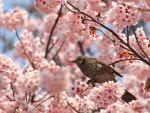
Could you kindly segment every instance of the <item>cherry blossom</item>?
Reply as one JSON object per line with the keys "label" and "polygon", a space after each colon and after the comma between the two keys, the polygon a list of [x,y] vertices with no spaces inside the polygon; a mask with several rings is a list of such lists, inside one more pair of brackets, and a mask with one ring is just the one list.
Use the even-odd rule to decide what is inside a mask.
{"label": "cherry blossom", "polygon": [[[61,69],[58,65],[57,67],[53,61],[53,65],[51,61],[50,69],[47,68],[49,67],[44,67],[41,72],[40,75],[40,79],[41,77],[40,83],[41,87],[43,87],[47,89],[47,90],[53,94],[55,94],[56,93],[64,90],[68,87],[69,83],[70,73],[66,70],[68,70],[67,68],[63,68]],[[50,81],[52,82],[49,82]]]}
{"label": "cherry blossom", "polygon": [[8,30],[13,31],[18,28],[20,28],[24,26],[26,22],[27,18],[28,15],[26,11],[18,7],[17,8],[11,11],[7,12],[6,13],[4,19],[6,24],[5,25]]}

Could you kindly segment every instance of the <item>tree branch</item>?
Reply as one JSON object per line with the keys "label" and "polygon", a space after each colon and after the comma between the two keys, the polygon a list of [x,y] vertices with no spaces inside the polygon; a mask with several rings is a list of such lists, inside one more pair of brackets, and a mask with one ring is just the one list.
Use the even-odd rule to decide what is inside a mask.
{"label": "tree branch", "polygon": [[48,98],[44,100],[40,103],[35,106],[34,109],[38,107],[40,105],[47,101],[49,99],[55,96],[49,96]]}
{"label": "tree branch", "polygon": [[81,55],[85,55],[82,44],[79,40],[78,43],[78,45],[80,49],[80,52],[83,54]]}
{"label": "tree branch", "polygon": [[53,61],[61,49],[65,41],[63,41],[61,45],[53,57],[52,59]]}
{"label": "tree branch", "polygon": [[119,62],[126,61],[137,60],[141,60],[137,58],[131,58],[129,59],[124,59],[118,60],[112,63],[108,64],[109,65],[113,65]]}
{"label": "tree branch", "polygon": [[35,68],[34,63],[33,62],[28,55],[25,49],[21,39],[20,38],[16,29],[16,35],[20,42],[22,46],[24,52],[27,57],[27,58],[31,64],[33,68],[34,70]]}
{"label": "tree branch", "polygon": [[48,53],[52,50],[54,46],[58,41],[58,38],[54,44],[53,42],[53,45],[49,48]]}
{"label": "tree branch", "polygon": [[46,59],[49,52],[49,47],[52,37],[54,30],[59,20],[59,19],[61,16],[62,9],[63,5],[62,4],[59,10],[58,17],[57,17],[53,26],[51,30],[47,44],[45,52],[45,57]]}

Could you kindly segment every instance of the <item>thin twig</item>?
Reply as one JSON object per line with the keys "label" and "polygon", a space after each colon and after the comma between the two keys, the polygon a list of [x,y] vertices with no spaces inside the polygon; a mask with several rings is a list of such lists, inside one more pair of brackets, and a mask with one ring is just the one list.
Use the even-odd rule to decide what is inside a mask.
{"label": "thin twig", "polygon": [[45,98],[48,94],[49,93],[46,94],[41,98],[37,100],[32,101],[34,102],[38,102]]}
{"label": "thin twig", "polygon": [[127,27],[127,43],[129,46],[129,36],[130,34],[128,26]]}
{"label": "thin twig", "polygon": [[15,100],[10,98],[7,94],[6,97],[11,101],[15,101]]}
{"label": "thin twig", "polygon": [[75,13],[79,13],[77,12],[72,10],[65,4],[63,5],[70,11]]}
{"label": "thin twig", "polygon": [[138,38],[135,32],[134,26],[132,26],[134,35],[135,35],[136,41],[141,50],[147,59],[150,61],[150,59],[144,51],[140,44],[139,43]]}
{"label": "thin twig", "polygon": [[31,104],[35,103],[34,102],[35,95],[34,93],[31,97]]}
{"label": "thin twig", "polygon": [[33,62],[28,55],[25,49],[21,39],[20,38],[16,29],[16,35],[20,42],[22,46],[24,52],[27,57],[33,68],[34,70],[35,68],[34,63]]}
{"label": "thin twig", "polygon": [[18,112],[16,111],[19,110],[19,107],[17,107],[14,109],[14,113]]}
{"label": "thin twig", "polygon": [[49,96],[49,97],[40,103],[35,106],[34,109],[38,107],[38,106],[42,104],[51,98],[55,96]]}
{"label": "thin twig", "polygon": [[61,49],[65,41],[63,41],[61,45],[53,57],[52,59],[53,61]]}
{"label": "thin twig", "polygon": [[126,51],[130,51],[131,50],[121,45],[119,46],[122,47],[122,48],[128,50]]}
{"label": "thin twig", "polygon": [[56,45],[57,41],[58,43],[58,38],[54,44],[53,42],[53,45],[49,48],[48,53],[53,49],[54,45]]}
{"label": "thin twig", "polygon": [[91,21],[92,23],[92,20],[85,18],[81,17],[82,21],[81,19],[82,23],[84,23],[84,21]]}
{"label": "thin twig", "polygon": [[26,93],[28,97],[27,99],[27,103],[29,103],[31,99],[31,93],[28,94]]}
{"label": "thin twig", "polygon": [[82,43],[79,41],[78,40],[78,45],[80,49],[80,53],[81,51],[82,55],[85,55],[82,44],[84,43]]}
{"label": "thin twig", "polygon": [[45,52],[45,57],[46,59],[49,52],[49,47],[52,37],[54,30],[59,20],[59,19],[61,16],[62,9],[63,5],[60,6],[62,7],[60,7],[58,15],[53,26],[51,30],[47,44]]}
{"label": "thin twig", "polygon": [[125,61],[137,60],[141,60],[137,58],[131,58],[129,59],[124,59],[118,60],[112,63],[108,64],[109,65],[113,65],[120,62]]}
{"label": "thin twig", "polygon": [[11,83],[11,88],[13,95],[13,100],[15,100],[15,93],[12,82]]}
{"label": "thin twig", "polygon": [[26,91],[26,101],[28,101],[28,95]]}
{"label": "thin twig", "polygon": [[115,43],[115,40],[112,39],[103,32],[102,30],[95,28],[97,30],[103,33],[104,35],[105,36],[114,43]]}

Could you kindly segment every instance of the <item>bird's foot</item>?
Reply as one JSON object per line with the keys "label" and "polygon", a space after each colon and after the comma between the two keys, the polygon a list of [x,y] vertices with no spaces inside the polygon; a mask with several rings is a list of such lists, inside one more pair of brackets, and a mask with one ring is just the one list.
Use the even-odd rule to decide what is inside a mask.
{"label": "bird's foot", "polygon": [[87,84],[91,85],[90,84],[94,87],[95,86],[94,82],[95,84],[94,80],[91,79],[87,81]]}

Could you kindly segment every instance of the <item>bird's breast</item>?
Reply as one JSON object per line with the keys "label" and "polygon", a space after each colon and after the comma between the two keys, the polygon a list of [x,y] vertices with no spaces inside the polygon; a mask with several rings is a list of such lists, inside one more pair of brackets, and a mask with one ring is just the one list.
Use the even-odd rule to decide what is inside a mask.
{"label": "bird's breast", "polygon": [[96,60],[90,59],[86,60],[80,67],[80,68],[83,74],[91,78],[91,76],[95,75],[97,71],[97,65],[95,61]]}

